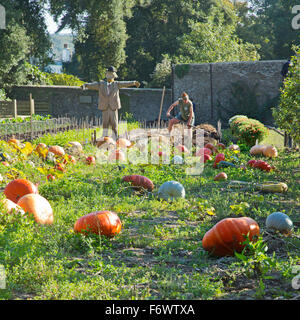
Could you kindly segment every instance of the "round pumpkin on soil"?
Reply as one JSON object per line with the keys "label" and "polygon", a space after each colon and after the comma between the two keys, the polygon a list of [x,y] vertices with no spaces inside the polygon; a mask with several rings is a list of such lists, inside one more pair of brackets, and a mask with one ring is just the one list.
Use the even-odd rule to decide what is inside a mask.
{"label": "round pumpkin on soil", "polygon": [[74,227],[74,231],[80,233],[91,232],[91,233],[104,235],[108,237],[111,237],[117,234],[121,231],[122,225],[121,221],[117,214],[111,211],[97,211],[88,214],[78,219],[75,223]]}
{"label": "round pumpkin on soil", "polygon": [[226,218],[220,221],[204,235],[202,242],[203,248],[208,251],[214,255],[219,256],[230,256],[234,255],[234,251],[241,252],[245,246],[243,243],[246,239],[248,233],[250,241],[252,241],[258,236],[260,231],[259,226],[256,221],[251,218],[247,217],[241,217],[239,218]]}
{"label": "round pumpkin on soil", "polygon": [[38,190],[37,186],[30,181],[25,179],[16,179],[12,181],[5,187],[4,192],[5,196],[10,200],[16,203],[17,203],[20,198],[27,194],[34,193],[32,194],[37,194]]}
{"label": "round pumpkin on soil", "polygon": [[53,210],[50,204],[47,199],[38,194],[27,194],[20,199],[17,204],[26,212],[30,214],[33,214],[34,216],[35,221],[40,224],[52,224],[54,219],[53,212]]}
{"label": "round pumpkin on soil", "polygon": [[65,154],[65,152],[63,148],[59,146],[55,145],[56,146],[50,146],[48,150],[48,151],[53,153],[54,154],[58,156],[64,156]]}

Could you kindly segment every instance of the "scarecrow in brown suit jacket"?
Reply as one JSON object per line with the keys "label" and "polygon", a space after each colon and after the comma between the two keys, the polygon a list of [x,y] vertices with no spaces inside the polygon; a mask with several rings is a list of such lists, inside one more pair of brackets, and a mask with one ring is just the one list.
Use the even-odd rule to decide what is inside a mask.
{"label": "scarecrow in brown suit jacket", "polygon": [[99,82],[87,83],[82,86],[83,91],[85,89],[98,90],[99,96],[98,105],[98,109],[102,110],[103,133],[103,137],[108,135],[109,125],[111,127],[116,139],[118,136],[118,111],[121,107],[121,104],[119,94],[119,89],[134,86],[139,87],[141,84],[137,81],[114,81],[117,77],[116,70],[114,67],[109,67],[106,72],[106,78]]}

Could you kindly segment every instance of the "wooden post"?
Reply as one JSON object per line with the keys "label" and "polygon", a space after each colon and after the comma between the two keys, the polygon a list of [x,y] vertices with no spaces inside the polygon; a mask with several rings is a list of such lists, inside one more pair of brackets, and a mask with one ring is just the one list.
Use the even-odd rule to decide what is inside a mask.
{"label": "wooden post", "polygon": [[14,110],[13,108],[13,114],[14,118],[17,118],[17,101],[15,98],[13,101],[13,106]]}
{"label": "wooden post", "polygon": [[34,112],[34,100],[32,99],[32,95],[30,92],[30,122],[31,132],[30,130],[31,141],[33,138],[33,117],[32,119]]}
{"label": "wooden post", "polygon": [[158,128],[160,128],[161,115],[162,111],[163,104],[165,92],[165,85],[163,88],[162,96],[161,100],[160,109],[158,120]]}

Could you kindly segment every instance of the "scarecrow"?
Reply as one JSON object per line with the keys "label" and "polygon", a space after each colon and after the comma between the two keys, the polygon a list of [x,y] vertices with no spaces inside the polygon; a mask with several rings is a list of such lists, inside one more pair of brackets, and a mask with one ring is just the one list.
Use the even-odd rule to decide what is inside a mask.
{"label": "scarecrow", "polygon": [[87,83],[82,85],[82,89],[85,90],[85,89],[98,90],[99,96],[98,105],[98,109],[102,110],[103,133],[103,137],[108,135],[108,130],[110,125],[111,127],[116,139],[118,136],[118,111],[121,107],[121,104],[119,94],[119,89],[134,86],[139,87],[140,83],[137,81],[115,81],[118,76],[115,68],[111,66],[112,67],[107,68],[106,75],[105,79],[99,82]]}

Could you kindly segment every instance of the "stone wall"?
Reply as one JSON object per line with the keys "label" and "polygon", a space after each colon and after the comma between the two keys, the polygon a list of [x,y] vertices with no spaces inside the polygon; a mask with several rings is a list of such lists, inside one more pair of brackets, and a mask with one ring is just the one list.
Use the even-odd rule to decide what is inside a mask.
{"label": "stone wall", "polygon": [[196,105],[196,124],[207,122],[216,125],[218,118],[222,120],[223,125],[226,125],[228,120],[232,115],[239,114],[245,114],[251,117],[256,118],[267,124],[272,124],[272,118],[270,107],[276,105],[280,93],[279,89],[282,83],[281,69],[285,61],[261,61],[214,63],[198,64],[189,64],[173,66],[173,93],[176,100],[182,92],[186,91],[193,100]]}
{"label": "stone wall", "polygon": [[[30,92],[34,100],[37,113],[44,114],[50,114],[54,117],[67,116],[80,118],[85,117],[101,117],[101,111],[97,109],[98,101],[98,92],[93,90],[83,90],[79,87],[51,86],[14,86],[9,94],[11,98],[23,101],[29,100]],[[125,88],[120,90],[120,95],[122,107],[120,111],[120,117],[124,117],[125,112],[132,113],[135,119],[141,121],[153,121],[158,119],[162,96],[162,89]],[[166,88],[163,106],[162,119],[166,119],[166,112],[171,103],[171,90]]]}

